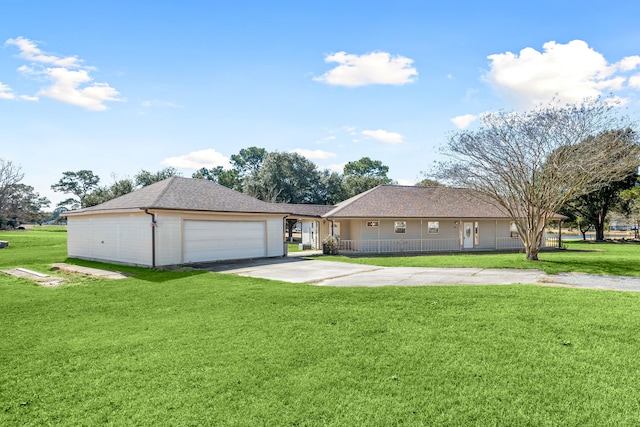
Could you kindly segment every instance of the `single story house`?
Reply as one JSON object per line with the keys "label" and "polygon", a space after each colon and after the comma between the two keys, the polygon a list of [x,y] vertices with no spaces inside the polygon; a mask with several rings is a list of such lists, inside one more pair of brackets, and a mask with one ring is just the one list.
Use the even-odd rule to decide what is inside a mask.
{"label": "single story house", "polygon": [[[381,185],[338,204],[334,208],[322,216],[326,223],[321,233],[335,236],[339,241],[339,250],[343,253],[378,253],[433,252],[520,249],[522,244],[512,219],[505,211],[481,198],[473,190],[447,187],[424,187],[389,185]],[[558,246],[558,239],[546,239],[545,246]],[[559,220],[565,217],[555,216]]]}
{"label": "single story house", "polygon": [[[421,187],[382,185],[332,206],[267,203],[207,180],[172,177],[93,207],[66,212],[68,228],[68,257],[152,267],[230,260],[287,256],[284,230],[299,220],[302,224],[303,245],[310,248],[322,248],[322,240],[328,236],[336,236],[342,253],[379,253],[434,252],[515,249],[523,247],[511,218],[499,208],[480,198],[472,190],[446,187]],[[558,241],[547,239],[547,246],[558,245]]]}
{"label": "single story house", "polygon": [[68,257],[153,267],[236,259],[285,256],[283,240],[286,213],[281,206],[261,201],[208,180],[172,177],[93,207],[66,212],[68,236]]}

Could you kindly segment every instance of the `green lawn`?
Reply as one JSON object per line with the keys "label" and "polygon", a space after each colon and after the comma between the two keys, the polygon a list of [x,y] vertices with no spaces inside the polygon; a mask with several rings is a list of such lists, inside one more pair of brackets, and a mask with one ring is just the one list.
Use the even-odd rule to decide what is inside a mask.
{"label": "green lawn", "polygon": [[[632,293],[528,286],[472,286],[409,288],[325,288],[193,271],[169,272],[117,267],[137,275],[126,280],[110,281],[67,276],[68,285],[58,288],[43,288],[21,279],[0,275],[0,425],[76,425],[371,426],[460,425],[576,426],[633,425],[640,423],[639,361],[640,294]],[[0,233],[0,240],[11,240],[11,246],[0,251],[0,269],[18,266],[40,270],[52,262],[64,261],[64,233],[37,231],[22,233]]]}
{"label": "green lawn", "polygon": [[599,243],[578,241],[567,243],[567,250],[554,250],[540,252],[539,261],[528,261],[522,253],[471,253],[463,254],[457,253],[437,255],[391,256],[326,256],[322,258],[328,260],[384,266],[449,267],[507,268],[528,269],[539,269],[551,274],[562,272],[582,272],[594,274],[607,275],[640,276],[640,244],[631,242],[623,243]]}

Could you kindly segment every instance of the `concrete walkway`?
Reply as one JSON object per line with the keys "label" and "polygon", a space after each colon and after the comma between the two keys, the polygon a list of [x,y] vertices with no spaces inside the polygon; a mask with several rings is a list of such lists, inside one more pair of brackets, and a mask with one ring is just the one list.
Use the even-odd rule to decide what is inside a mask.
{"label": "concrete walkway", "polygon": [[539,284],[549,286],[562,286],[582,288],[627,291],[640,291],[640,278],[609,276],[600,276],[576,273],[549,275],[539,270],[462,268],[383,267],[318,260],[310,260],[300,257],[290,257],[261,260],[243,261],[205,265],[199,267],[211,271],[290,282],[307,283],[318,286],[355,287],[399,286],[474,285]]}

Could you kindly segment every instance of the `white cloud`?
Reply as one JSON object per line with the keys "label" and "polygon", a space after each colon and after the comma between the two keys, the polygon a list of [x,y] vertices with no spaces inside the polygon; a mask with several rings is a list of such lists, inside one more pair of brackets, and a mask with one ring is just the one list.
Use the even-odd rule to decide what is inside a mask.
{"label": "white cloud", "polygon": [[384,143],[394,144],[398,144],[402,142],[403,137],[401,134],[380,129],[375,130],[363,130],[361,133],[366,136]]}
{"label": "white cloud", "polygon": [[14,99],[15,95],[12,93],[12,89],[8,86],[0,82],[0,99]]}
{"label": "white cloud", "polygon": [[213,149],[207,149],[205,150],[195,151],[182,156],[172,157],[165,159],[161,164],[168,166],[178,168],[196,170],[200,169],[204,167],[210,169],[218,166],[229,167],[229,159],[222,154]]}
{"label": "white cloud", "polygon": [[20,94],[20,98],[27,101],[39,101],[39,98],[37,96],[21,95]]}
{"label": "white cloud", "polygon": [[312,79],[332,85],[355,87],[374,84],[395,85],[402,85],[414,82],[418,74],[416,68],[412,66],[414,60],[401,56],[393,56],[386,52],[374,52],[362,55],[356,55],[340,52],[324,57],[327,63],[335,62],[339,65],[319,77]]}
{"label": "white cloud", "polygon": [[450,119],[453,124],[460,129],[464,129],[466,128],[472,123],[478,119],[478,116],[470,114],[466,114],[466,115],[457,116],[451,119]]}
{"label": "white cloud", "polygon": [[313,150],[297,148],[291,151],[311,160],[325,160],[331,158],[336,157],[336,154],[329,152],[321,150]]}
{"label": "white cloud", "polygon": [[47,68],[43,72],[53,83],[53,85],[38,92],[38,95],[49,97],[56,100],[74,105],[80,106],[92,110],[100,111],[108,109],[103,103],[105,101],[121,101],[118,97],[119,92],[106,83],[94,83],[89,86],[81,87],[93,80],[86,70],[71,70],[64,68]]}
{"label": "white cloud", "polygon": [[519,54],[505,53],[490,55],[491,69],[485,77],[489,83],[508,100],[520,107],[529,108],[555,97],[567,102],[579,102],[588,97],[597,97],[605,91],[621,89],[626,77],[613,76],[617,69],[629,70],[638,65],[640,59],[633,57],[624,58],[618,65],[610,65],[603,55],[590,48],[586,42],[579,40],[574,40],[566,44],[561,44],[551,41],[543,44],[543,53],[529,47],[522,49]]}
{"label": "white cloud", "polygon": [[639,64],[640,66],[640,56],[636,55],[632,56],[626,57],[619,61],[616,65],[616,67],[622,71],[629,71],[633,70],[638,67]]}
{"label": "white cloud", "polygon": [[629,86],[633,88],[640,89],[640,73],[629,78]]}
{"label": "white cloud", "polygon": [[37,46],[34,42],[23,37],[19,37],[15,38],[11,38],[6,41],[6,45],[14,45],[18,47],[21,52],[19,56],[29,61],[69,68],[77,68],[81,66],[81,60],[74,56],[66,57],[60,57],[53,55],[44,54]]}
{"label": "white cloud", "polygon": [[144,108],[155,108],[153,107],[161,108],[165,107],[170,108],[174,108],[179,109],[184,108],[182,105],[174,103],[169,101],[155,100],[145,100],[140,103],[140,106]]}
{"label": "white cloud", "polygon": [[[20,57],[32,62],[30,65],[24,65],[18,68],[23,75],[50,82],[50,86],[41,89],[36,95],[45,96],[66,103],[83,107],[90,110],[100,111],[107,109],[103,102],[110,101],[122,101],[117,90],[106,83],[91,83],[93,79],[88,72],[96,69],[92,67],[83,66],[81,60],[74,56],[64,57],[43,53],[34,42],[22,37],[13,39],[8,39],[5,44],[17,46],[21,50]],[[28,100],[38,100],[35,96],[20,96]],[[45,67],[41,64],[53,65],[53,67]]]}
{"label": "white cloud", "polygon": [[329,135],[329,136],[321,138],[314,142],[317,144],[322,144],[336,140],[336,136],[334,135]]}

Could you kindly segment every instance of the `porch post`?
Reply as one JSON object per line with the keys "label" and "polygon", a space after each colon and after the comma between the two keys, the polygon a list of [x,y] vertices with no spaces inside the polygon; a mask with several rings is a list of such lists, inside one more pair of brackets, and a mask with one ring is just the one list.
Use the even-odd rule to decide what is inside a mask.
{"label": "porch post", "polygon": [[559,226],[558,243],[558,248],[561,249],[562,247],[562,220],[559,220]]}

